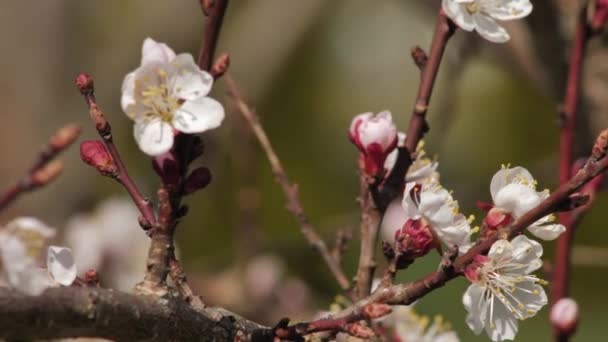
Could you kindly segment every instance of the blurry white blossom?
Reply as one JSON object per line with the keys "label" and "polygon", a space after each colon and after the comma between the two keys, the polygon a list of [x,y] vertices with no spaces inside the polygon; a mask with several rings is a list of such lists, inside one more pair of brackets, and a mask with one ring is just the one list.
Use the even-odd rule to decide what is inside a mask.
{"label": "blurry white blossom", "polygon": [[42,253],[48,242],[55,234],[55,230],[47,226],[37,219],[30,217],[20,217],[8,223],[0,233],[0,255],[2,263],[2,272],[7,285],[21,292],[31,295],[37,295],[49,287],[62,285],[67,286],[71,285],[76,278],[77,272],[73,257],[70,248],[51,246],[47,249],[46,269],[39,266]]}
{"label": "blurry white blossom", "polygon": [[104,285],[122,290],[130,290],[135,284],[143,279],[149,244],[149,240],[144,233],[138,223],[139,212],[130,199],[126,198],[111,198],[101,202],[93,213],[79,214],[71,218],[66,227],[66,241],[72,247],[78,268],[83,270],[96,269]]}
{"label": "blurry white blossom", "polygon": [[477,31],[484,38],[495,43],[502,43],[507,42],[510,38],[508,32],[496,21],[506,21],[519,19],[525,17],[531,13],[533,6],[529,0],[443,0],[442,5],[444,13],[461,28],[466,31]]}
{"label": "blurry white blossom", "polygon": [[[494,228],[506,225],[512,221],[518,219],[541,203],[545,199],[549,196],[549,191],[545,190],[540,192],[536,191],[536,181],[526,169],[521,167],[508,168],[504,167],[493,176],[491,181],[490,190],[494,206],[489,211],[485,221],[489,227]],[[552,224],[555,218],[554,215],[547,215],[534,223],[527,228],[532,234],[541,239],[546,240],[553,240],[566,230],[562,224]]]}
{"label": "blurry white blossom", "polygon": [[451,329],[450,325],[445,322],[441,316],[435,316],[432,321],[429,317],[417,314],[411,306],[393,306],[393,310],[391,314],[379,320],[382,325],[392,329],[394,335],[392,340],[406,342],[412,341],[421,342],[458,342],[459,339],[456,333]]}
{"label": "blurry white blossom", "polygon": [[183,53],[178,55],[164,43],[159,43],[148,37],[143,43],[141,65],[134,71],[126,75],[123,82],[121,104],[124,112],[135,122],[134,129],[134,136],[141,150],[147,154],[154,156],[162,154],[170,150],[174,141],[174,130],[185,133],[200,133],[218,127],[224,118],[224,108],[219,102],[207,96],[213,86],[213,78],[208,72],[201,70],[195,62],[191,54]]}
{"label": "blurry white blossom", "polygon": [[498,240],[492,246],[487,256],[477,255],[473,263],[466,267],[465,275],[471,282],[463,297],[463,303],[468,313],[466,321],[471,330],[476,334],[480,334],[483,329],[493,341],[513,340],[518,332],[518,321],[534,316],[547,302],[547,297],[542,286],[546,282],[530,274],[541,267],[542,246],[537,242],[529,239],[522,234],[510,241],[506,240]]}

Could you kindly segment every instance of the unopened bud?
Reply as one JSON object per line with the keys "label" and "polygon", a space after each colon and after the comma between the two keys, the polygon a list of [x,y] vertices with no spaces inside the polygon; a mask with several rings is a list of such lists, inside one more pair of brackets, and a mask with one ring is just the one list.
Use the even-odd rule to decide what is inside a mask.
{"label": "unopened bud", "polygon": [[181,174],[179,166],[174,154],[170,152],[168,152],[155,157],[152,161],[153,168],[156,172],[161,178],[164,184],[170,186],[176,186],[181,178]]}
{"label": "unopened bud", "polygon": [[63,170],[63,162],[56,160],[48,163],[43,166],[35,171],[34,172],[31,177],[31,187],[34,188],[46,185],[56,179],[60,175]]}
{"label": "unopened bud", "polygon": [[368,327],[358,323],[350,323],[352,324],[348,324],[345,328],[345,332],[351,335],[352,336],[364,339],[368,339],[374,337],[375,335],[372,329]]}
{"label": "unopened bud", "polygon": [[397,128],[393,122],[391,113],[386,110],[375,115],[372,113],[366,113],[356,116],[351,123],[349,131],[349,138],[361,152],[362,162],[362,166],[366,175],[374,177],[382,177],[384,172],[384,166],[387,156],[397,147],[398,139]]}
{"label": "unopened bud", "polygon": [[593,29],[596,31],[600,31],[605,26],[608,21],[608,0],[595,0],[596,7],[595,5],[595,10],[591,24]]}
{"label": "unopened bud", "polygon": [[184,185],[184,193],[189,194],[193,193],[206,187],[211,181],[212,177],[209,169],[204,167],[200,167],[191,172],[186,181]]}
{"label": "unopened bud", "polygon": [[401,261],[412,261],[419,257],[426,255],[435,245],[435,239],[431,231],[431,228],[427,222],[423,219],[414,220],[410,219],[405,222],[402,228],[396,231],[395,238],[396,246],[399,252],[399,257],[405,260]]}
{"label": "unopened bud", "polygon": [[56,134],[52,136],[49,143],[51,147],[55,151],[59,151],[63,150],[69,146],[77,139],[80,134],[82,130],[80,125],[76,124],[68,124],[60,129]]}
{"label": "unopened bud", "polygon": [[95,269],[90,269],[85,273],[84,278],[84,282],[85,282],[87,286],[92,286],[97,287],[100,285],[100,281],[98,273]]}
{"label": "unopened bud", "polygon": [[364,316],[365,315],[367,319],[376,319],[384,316],[392,312],[392,310],[391,306],[387,304],[377,303],[373,303],[364,307],[362,311]]}
{"label": "unopened bud", "polygon": [[81,94],[86,96],[91,95],[93,94],[94,90],[94,81],[91,75],[85,73],[81,73],[77,75],[75,79],[75,83],[78,89],[81,93]]}
{"label": "unopened bud", "polygon": [[106,176],[116,177],[117,171],[117,167],[102,141],[90,140],[88,141],[83,141],[80,146],[80,152],[81,158],[84,162],[98,170],[101,173]]}
{"label": "unopened bud", "polygon": [[559,300],[552,306],[550,314],[550,320],[555,327],[563,334],[568,335],[572,334],[576,329],[578,323],[579,313],[578,305],[574,299],[570,298],[563,298]]}
{"label": "unopened bud", "polygon": [[225,53],[223,53],[216,59],[210,71],[210,74],[216,79],[222,76],[227,70],[230,64],[230,58],[229,54]]}

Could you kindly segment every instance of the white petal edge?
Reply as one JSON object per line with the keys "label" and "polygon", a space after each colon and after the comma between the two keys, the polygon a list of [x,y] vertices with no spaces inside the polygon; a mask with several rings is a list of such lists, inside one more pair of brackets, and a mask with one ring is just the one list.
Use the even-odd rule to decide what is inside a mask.
{"label": "white petal edge", "polygon": [[135,89],[135,72],[130,72],[132,73],[127,74],[124,79],[122,84],[121,93],[122,93],[121,100],[121,106],[124,112],[127,113],[127,108],[132,105],[136,102],[134,93]]}
{"label": "white petal edge", "polygon": [[71,285],[76,278],[77,272],[76,266],[71,249],[65,247],[53,246],[49,246],[47,256],[47,267],[50,277],[59,284],[66,286]]}
{"label": "white petal edge", "polygon": [[[465,1],[461,1],[455,0],[442,0],[442,6],[443,10],[447,16],[451,19],[462,29],[466,31],[472,31],[475,29],[475,25],[474,20],[472,15],[468,13],[464,5]],[[467,2],[473,2],[471,1],[466,1]]]}
{"label": "white petal edge", "polygon": [[193,100],[208,95],[211,90],[213,83],[213,78],[208,72],[201,70],[194,62],[192,55],[188,54],[179,54],[171,64],[170,73],[170,91],[174,97],[184,100]]}
{"label": "white petal edge", "polygon": [[550,241],[555,239],[561,235],[566,229],[564,225],[558,224],[548,224],[550,225],[529,226],[528,229],[530,233],[539,238],[546,241]]}
{"label": "white petal edge", "polygon": [[173,129],[171,125],[158,119],[154,120],[143,120],[134,124],[134,137],[140,149],[145,153],[151,156],[156,156],[167,152],[173,147],[174,137]]}
{"label": "white petal edge", "polygon": [[141,63],[142,65],[155,62],[165,64],[171,62],[176,56],[174,51],[164,43],[157,43],[154,39],[150,38],[145,38],[142,48],[142,56]]}
{"label": "white petal edge", "polygon": [[493,19],[487,16],[481,14],[473,15],[473,20],[475,24],[475,28],[478,33],[484,38],[489,41],[495,43],[504,43],[510,40],[510,36],[506,30],[501,26]]}
{"label": "white petal edge", "polygon": [[175,112],[172,124],[178,130],[184,133],[201,133],[205,131],[219,127],[224,119],[225,114],[223,106],[217,101],[209,97],[202,97],[191,101],[187,101]]}

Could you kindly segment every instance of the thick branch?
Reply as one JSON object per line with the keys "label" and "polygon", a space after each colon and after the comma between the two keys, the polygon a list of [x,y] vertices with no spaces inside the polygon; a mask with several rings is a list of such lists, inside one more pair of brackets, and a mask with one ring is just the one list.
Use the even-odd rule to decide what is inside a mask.
{"label": "thick branch", "polygon": [[331,271],[341,288],[345,290],[349,288],[350,284],[337,259],[335,259],[326,244],[317,233],[304,212],[299,197],[299,193],[297,185],[291,183],[269,139],[260,123],[256,113],[248,106],[241,94],[237,85],[230,75],[226,74],[224,79],[229,92],[233,97],[236,105],[251,127],[268,159],[276,180],[282,188],[288,203],[287,206],[289,210],[299,222],[303,234],[311,246],[312,246],[319,252]]}
{"label": "thick branch", "polygon": [[177,299],[154,299],[150,297],[133,295],[117,291],[95,288],[72,288],[50,288],[39,296],[28,296],[0,287],[0,338],[11,340],[24,340],[79,337],[98,337],[121,341],[233,341],[238,332],[246,337],[255,331],[266,329],[264,327],[221,309],[222,319],[218,321],[211,320],[204,314],[195,310],[186,303]]}

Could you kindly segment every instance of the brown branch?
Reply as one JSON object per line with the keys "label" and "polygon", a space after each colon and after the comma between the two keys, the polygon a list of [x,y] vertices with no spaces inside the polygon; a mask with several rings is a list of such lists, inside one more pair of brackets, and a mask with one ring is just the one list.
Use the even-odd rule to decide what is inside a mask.
{"label": "brown branch", "polygon": [[359,299],[368,296],[371,290],[373,278],[377,264],[374,259],[375,255],[375,247],[378,243],[379,227],[382,216],[380,211],[375,205],[371,195],[369,182],[366,178],[361,168],[360,185],[360,199],[359,197],[361,212],[360,235],[361,241],[359,263],[355,279],[356,279],[354,290],[354,297]]}
{"label": "brown branch", "polygon": [[[553,193],[536,207],[517,220],[510,226],[506,227],[475,245],[466,253],[452,261],[448,258],[443,260],[440,269],[412,282],[388,286],[381,286],[369,296],[360,300],[349,308],[331,318],[333,320],[346,319],[347,323],[358,319],[365,308],[372,304],[377,303],[395,305],[408,305],[441,287],[447,282],[463,274],[464,268],[473,262],[475,255],[487,254],[493,243],[500,239],[509,239],[524,232],[524,230],[539,219],[548,215],[560,207],[564,201],[568,201],[570,196],[598,175],[608,169],[608,158],[606,154],[608,150],[608,129],[606,129],[598,137],[591,156],[584,166],[567,182],[558,187]],[[310,323],[298,323],[301,325],[312,324]]]}
{"label": "brown branch", "polygon": [[37,189],[46,185],[53,181],[62,172],[63,164],[59,161],[53,161],[58,155],[72,144],[77,139],[81,132],[81,127],[76,124],[68,124],[61,128],[52,136],[39,154],[36,161],[34,163],[21,179],[16,182],[3,192],[0,196],[0,211],[6,208],[22,194]]}
{"label": "brown branch", "polygon": [[[563,113],[560,113],[560,147],[559,170],[559,183],[564,184],[570,178],[573,166],[573,152],[579,100],[581,75],[587,42],[591,36],[591,31],[587,21],[587,4],[580,10],[570,61],[564,103]],[[574,218],[574,212],[562,212],[558,214],[559,222],[565,226],[567,230],[558,238],[555,256],[551,302],[555,303],[560,299],[568,296],[569,288],[570,261],[575,228],[584,210],[577,210]],[[565,331],[554,325],[555,341],[568,341],[570,336],[575,331]]]}
{"label": "brown branch", "polygon": [[221,319],[213,320],[181,300],[173,298],[161,301],[150,297],[134,295],[107,289],[79,287],[52,288],[37,296],[28,296],[0,287],[0,338],[8,340],[30,340],[77,337],[97,337],[121,341],[233,341],[238,334],[250,340],[253,335],[260,336],[269,329],[222,309],[217,309],[221,314]]}
{"label": "brown branch", "polygon": [[126,190],[141,213],[140,225],[146,229],[156,224],[156,218],[150,201],[144,197],[130,176],[117,148],[114,144],[111,127],[97,103],[94,94],[94,81],[91,75],[81,73],[76,78],[75,82],[77,87],[83,96],[89,108],[90,115],[96,129],[113,160],[117,168],[117,173],[115,178]]}
{"label": "brown branch", "polygon": [[299,223],[303,234],[310,245],[316,249],[322,257],[340,286],[344,290],[348,289],[350,284],[339,263],[333,256],[326,244],[317,233],[305,213],[301,204],[297,185],[291,183],[269,139],[260,123],[257,115],[246,103],[236,83],[229,74],[226,74],[224,79],[229,92],[233,98],[238,109],[251,127],[269,161],[276,180],[282,188],[288,203],[287,208],[292,213]]}
{"label": "brown branch", "polygon": [[426,119],[427,111],[436,79],[446,46],[457,27],[448,19],[441,9],[438,14],[437,21],[428,56],[418,45],[412,49],[412,57],[416,66],[422,71],[415,104],[410,119],[404,146],[399,148],[396,163],[377,194],[374,198],[376,204],[383,212],[390,202],[402,192],[405,176],[412,162],[417,145],[429,128]]}
{"label": "brown branch", "polygon": [[201,0],[200,4],[207,17],[208,17],[205,24],[201,46],[198,60],[198,64],[201,69],[207,71],[211,70],[213,59],[219,38],[224,16],[229,2],[228,0]]}

